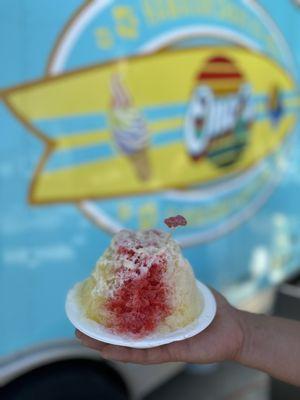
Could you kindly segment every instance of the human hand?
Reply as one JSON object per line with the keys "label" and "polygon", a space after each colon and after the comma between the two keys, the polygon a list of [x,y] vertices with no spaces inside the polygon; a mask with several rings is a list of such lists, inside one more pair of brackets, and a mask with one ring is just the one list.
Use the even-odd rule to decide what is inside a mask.
{"label": "human hand", "polygon": [[142,364],[156,364],[168,362],[207,363],[219,362],[225,360],[235,360],[241,351],[244,339],[244,333],[242,319],[242,312],[231,306],[222,295],[215,291],[214,294],[217,304],[217,313],[211,325],[203,331],[193,337],[188,339],[149,349],[137,349],[107,344],[91,338],[76,329],[76,335],[81,341],[83,345],[99,351],[103,358],[118,361]]}

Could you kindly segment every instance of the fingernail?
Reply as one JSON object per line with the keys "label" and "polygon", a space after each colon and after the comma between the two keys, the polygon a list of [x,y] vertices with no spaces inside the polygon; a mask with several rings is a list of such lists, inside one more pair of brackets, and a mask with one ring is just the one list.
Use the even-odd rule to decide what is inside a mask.
{"label": "fingernail", "polygon": [[109,358],[105,351],[101,350],[99,352],[101,357],[104,359],[109,359]]}
{"label": "fingernail", "polygon": [[83,335],[82,334],[80,331],[76,330],[75,333],[76,337],[79,339],[81,339]]}

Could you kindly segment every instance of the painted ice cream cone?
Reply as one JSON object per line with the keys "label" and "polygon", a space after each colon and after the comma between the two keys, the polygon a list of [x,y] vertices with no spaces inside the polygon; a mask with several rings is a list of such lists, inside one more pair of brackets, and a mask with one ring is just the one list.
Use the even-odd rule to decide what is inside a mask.
{"label": "painted ice cream cone", "polygon": [[126,156],[133,167],[139,179],[145,181],[149,179],[151,175],[151,169],[148,151],[149,140],[146,122],[138,109],[134,107],[130,95],[121,81],[118,75],[113,75],[111,82],[112,99],[111,122],[111,130],[116,144],[121,153]]}
{"label": "painted ice cream cone", "polygon": [[142,180],[145,181],[149,179],[151,175],[151,172],[150,163],[148,150],[146,148],[135,152],[128,156],[129,159],[134,166],[138,177]]}

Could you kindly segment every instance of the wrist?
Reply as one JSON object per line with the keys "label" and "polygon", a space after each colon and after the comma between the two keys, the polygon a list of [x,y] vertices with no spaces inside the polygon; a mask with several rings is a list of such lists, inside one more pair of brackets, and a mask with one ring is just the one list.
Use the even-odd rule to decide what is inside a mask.
{"label": "wrist", "polygon": [[266,336],[269,334],[266,331],[266,324],[265,322],[266,316],[262,314],[257,314],[239,310],[239,321],[242,333],[242,339],[240,348],[236,356],[235,361],[246,366],[255,367],[261,362],[260,358],[262,352],[266,346]]}
{"label": "wrist", "polygon": [[268,316],[261,314],[254,314],[242,311],[238,311],[237,315],[242,338],[240,347],[235,356],[234,361],[249,367],[258,369],[288,383],[299,385],[300,381],[300,370],[299,363],[300,351],[297,346],[299,339],[300,326],[299,322]]}
{"label": "wrist", "polygon": [[237,316],[240,328],[241,336],[239,347],[235,355],[234,360],[239,363],[246,365],[248,360],[251,355],[256,350],[253,345],[253,339],[254,333],[252,328],[256,326],[255,319],[260,315],[253,314],[245,311],[237,310]]}

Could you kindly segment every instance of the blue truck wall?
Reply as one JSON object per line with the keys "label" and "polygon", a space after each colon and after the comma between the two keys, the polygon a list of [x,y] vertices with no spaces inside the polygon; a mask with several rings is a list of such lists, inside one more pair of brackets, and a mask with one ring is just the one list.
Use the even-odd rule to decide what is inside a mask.
{"label": "blue truck wall", "polygon": [[[73,336],[73,328],[65,317],[64,302],[68,288],[89,274],[98,257],[107,246],[113,233],[121,228],[164,228],[162,220],[171,214],[181,213],[187,217],[189,224],[174,233],[191,263],[198,278],[237,299],[279,282],[298,270],[300,259],[300,131],[299,126],[300,8],[295,1],[228,1],[226,10],[218,1],[197,2],[159,1],[66,1],[2,0],[0,4],[0,180],[0,354],[5,355],[38,343]],[[188,132],[186,127],[192,90],[208,85],[206,75],[224,63],[234,69],[233,76],[252,89],[248,111],[233,127],[244,126],[245,134],[256,138],[242,144],[244,152],[249,151],[250,164],[242,169],[243,157],[220,166],[208,144],[203,154],[195,154],[189,148]],[[88,80],[94,68],[98,74],[120,73],[150,131],[150,154],[152,170],[143,177],[136,177],[137,159],[129,165],[134,150],[121,150],[119,140],[111,136],[108,113],[112,105],[99,99],[99,112],[93,108],[95,100],[88,95],[95,90],[111,96],[109,86],[89,87],[86,100],[73,79]],[[159,103],[156,99],[161,87],[152,88],[157,77],[151,63],[170,70],[170,90]],[[182,64],[172,64],[171,57],[180,63],[185,50],[191,71],[200,73],[185,84],[185,68],[178,71],[178,88],[174,72]],[[221,109],[220,81],[214,78],[211,88],[216,109]],[[158,165],[173,154],[172,168],[166,177],[161,177]],[[263,70],[268,71],[278,88],[265,88]],[[102,160],[112,162],[109,167],[101,166],[96,186],[95,165]],[[237,88],[228,90],[227,103],[238,101]],[[194,60],[190,51],[199,53],[200,72],[192,69]],[[212,129],[199,134],[220,138],[223,132]],[[152,83],[139,93],[138,78],[143,86],[148,78]],[[90,168],[90,181],[84,177],[85,168]],[[137,62],[144,62],[140,78]],[[219,150],[223,156],[226,148],[222,144]],[[57,105],[65,95],[61,110]],[[167,130],[155,132],[157,125]],[[102,147],[101,133],[106,147]]]}

